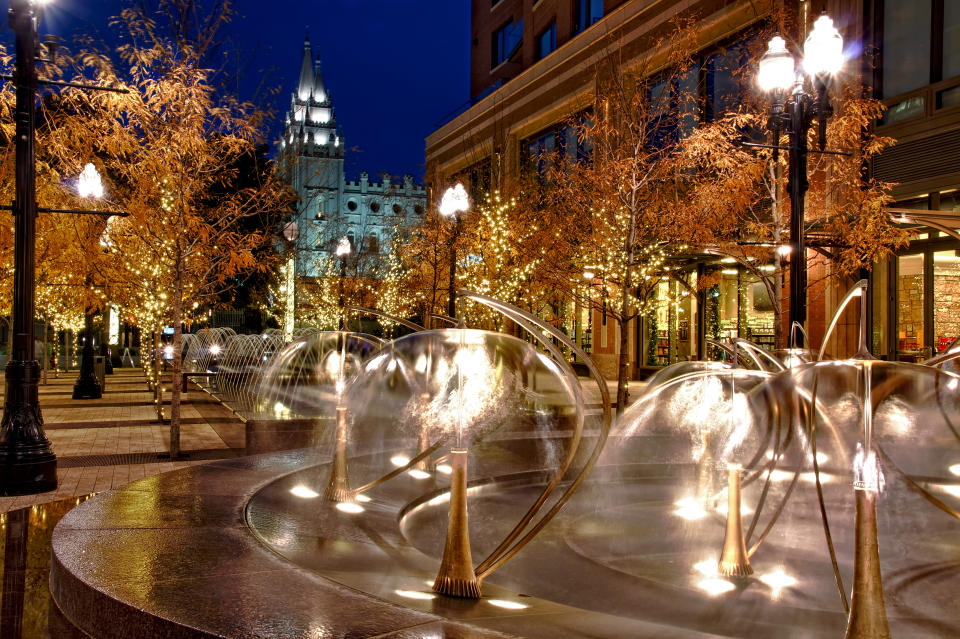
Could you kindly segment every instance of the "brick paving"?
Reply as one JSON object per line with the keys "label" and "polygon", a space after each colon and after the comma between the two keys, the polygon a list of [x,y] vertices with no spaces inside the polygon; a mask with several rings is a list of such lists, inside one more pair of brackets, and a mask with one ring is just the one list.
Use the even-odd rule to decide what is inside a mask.
{"label": "brick paving", "polygon": [[[0,498],[0,512],[119,487],[138,479],[176,469],[243,454],[244,442],[244,424],[205,393],[192,386],[182,406],[181,447],[188,457],[174,462],[161,456],[169,450],[169,425],[159,421],[152,394],[141,369],[117,368],[106,380],[106,389],[100,400],[72,400],[72,389],[77,377],[77,371],[48,376],[48,384],[40,384],[40,402],[46,434],[58,459],[58,490],[36,495]],[[169,394],[165,395],[164,417],[169,417]],[[4,388],[1,374],[0,389]]]}

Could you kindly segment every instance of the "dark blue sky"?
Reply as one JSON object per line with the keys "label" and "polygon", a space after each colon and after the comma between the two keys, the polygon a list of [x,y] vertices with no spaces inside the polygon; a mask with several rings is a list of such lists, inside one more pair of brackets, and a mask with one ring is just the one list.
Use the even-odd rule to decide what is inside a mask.
{"label": "dark blue sky", "polygon": [[[240,97],[266,101],[261,86],[282,89],[271,103],[282,118],[299,75],[304,29],[308,25],[315,55],[320,54],[325,84],[331,92],[337,116],[348,146],[347,173],[352,178],[364,169],[373,175],[386,171],[396,176],[411,172],[422,181],[425,136],[433,130],[436,122],[468,100],[469,68],[469,0],[233,0],[236,16],[223,35],[231,41],[228,49],[240,62]],[[105,42],[111,42],[108,21],[131,0],[50,0],[40,31],[70,39],[78,33],[100,34]],[[3,0],[3,42],[12,45],[12,33],[6,23],[7,0]],[[279,138],[279,123],[271,133],[271,139]]]}

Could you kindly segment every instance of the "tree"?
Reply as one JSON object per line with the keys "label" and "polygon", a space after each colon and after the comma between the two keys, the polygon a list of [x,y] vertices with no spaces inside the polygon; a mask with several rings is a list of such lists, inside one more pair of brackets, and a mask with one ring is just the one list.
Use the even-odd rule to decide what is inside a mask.
{"label": "tree", "polygon": [[[758,104],[749,106],[696,129],[685,139],[677,162],[678,206],[693,222],[694,232],[684,231],[690,242],[702,250],[733,259],[763,283],[774,308],[775,347],[783,348],[783,266],[776,249],[788,243],[790,204],[786,196],[787,154],[746,147],[741,144],[747,132],[762,131],[767,117]],[[891,185],[864,176],[864,164],[894,142],[869,132],[873,124],[883,113],[882,103],[861,96],[857,87],[846,86],[838,97],[835,115],[828,121],[827,134],[831,149],[840,149],[850,155],[810,153],[810,189],[807,196],[807,234],[812,236],[814,248],[833,265],[827,276],[835,278],[854,276],[907,241],[906,232],[894,226],[887,212]],[[810,130],[809,146],[815,148],[816,130]],[[778,144],[788,145],[785,136]]]}
{"label": "tree", "polygon": [[[616,407],[619,412],[627,404],[629,379],[628,324],[652,309],[657,283],[668,273],[666,259],[670,253],[684,248],[668,242],[679,226],[672,210],[676,199],[672,189],[675,168],[672,159],[679,142],[676,134],[691,97],[678,90],[690,68],[690,32],[679,29],[652,48],[664,52],[663,59],[649,59],[634,69],[624,69],[618,52],[610,53],[597,69],[591,116],[577,123],[579,143],[590,147],[590,159],[569,156],[557,158],[549,172],[552,224],[562,225],[568,246],[566,251],[558,251],[550,267],[556,288],[579,300],[588,308],[600,309],[620,326]],[[590,272],[593,286],[583,287],[584,272]],[[654,61],[667,71],[654,75]]]}
{"label": "tree", "polygon": [[[185,12],[171,22],[159,21],[139,9],[126,9],[115,24],[123,29],[125,42],[117,51],[120,77],[130,93],[116,97],[117,108],[99,123],[106,171],[113,176],[117,198],[131,215],[111,226],[110,237],[116,267],[131,286],[124,294],[124,306],[157,328],[168,321],[174,327],[170,429],[170,455],[175,459],[180,453],[180,407],[182,391],[182,326],[195,308],[215,304],[224,292],[234,288],[249,274],[272,269],[271,252],[262,250],[273,243],[279,212],[286,208],[291,197],[274,172],[260,172],[258,184],[237,187],[238,166],[245,156],[255,156],[266,115],[252,105],[214,91],[214,71],[202,65],[215,41],[215,30],[226,18],[222,15],[200,16],[195,3],[171,0],[159,3],[167,11],[181,9]],[[104,56],[89,52],[81,58],[84,64],[108,75],[111,67]],[[102,109],[95,98],[77,95],[77,111]],[[192,35],[185,33],[196,24],[207,25]],[[165,33],[159,25],[172,26],[172,33]]]}

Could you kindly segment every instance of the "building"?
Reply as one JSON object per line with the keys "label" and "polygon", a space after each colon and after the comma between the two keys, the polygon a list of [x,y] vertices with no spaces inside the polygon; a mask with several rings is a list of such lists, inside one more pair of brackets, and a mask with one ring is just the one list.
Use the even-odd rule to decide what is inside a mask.
{"label": "building", "polygon": [[345,145],[344,136],[338,125],[330,93],[323,83],[320,60],[313,57],[309,37],[305,37],[298,86],[292,95],[283,135],[277,146],[279,163],[289,184],[295,189],[300,199],[296,217],[297,277],[319,277],[341,238],[349,238],[353,256],[369,256],[368,267],[389,249],[393,229],[398,225],[423,214],[426,197],[424,186],[414,184],[412,176],[406,175],[401,183],[394,183],[388,174],[384,174],[379,182],[371,181],[367,172],[362,172],[356,181],[347,180],[344,169]]}
{"label": "building", "polygon": [[[597,61],[614,49],[627,69],[657,55],[655,43],[677,18],[696,20],[696,119],[706,122],[726,108],[724,89],[734,84],[715,61],[762,29],[779,9],[794,15],[798,25],[809,25],[822,9],[831,15],[855,51],[877,50],[879,64],[846,69],[847,77],[859,79],[891,108],[876,130],[900,141],[876,160],[872,169],[878,178],[899,183],[893,193],[916,230],[909,249],[873,269],[869,300],[874,353],[881,358],[922,359],[951,341],[960,330],[947,320],[957,314],[956,238],[928,227],[928,223],[954,230],[960,226],[953,211],[960,209],[956,189],[960,182],[960,55],[955,36],[960,27],[960,9],[940,0],[787,1],[736,1],[652,2],[648,0],[492,0],[472,0],[471,105],[437,129],[426,141],[427,174],[440,181],[469,181],[476,197],[518,172],[528,159],[542,152],[573,148],[567,121],[591,105]],[[705,255],[687,267],[719,274],[719,284],[711,290],[684,297],[675,282],[663,281],[659,298],[669,301],[652,317],[628,325],[630,357],[635,368],[705,356],[707,337],[745,337],[771,347],[775,324],[769,297],[758,282],[742,269]],[[620,327],[599,313],[576,308],[568,331],[587,347],[607,373],[613,375]],[[807,331],[813,344],[819,345],[845,289],[843,284],[809,289]],[[847,354],[856,337],[855,312],[846,313],[830,351]],[[920,209],[941,209],[941,214],[922,218]]]}

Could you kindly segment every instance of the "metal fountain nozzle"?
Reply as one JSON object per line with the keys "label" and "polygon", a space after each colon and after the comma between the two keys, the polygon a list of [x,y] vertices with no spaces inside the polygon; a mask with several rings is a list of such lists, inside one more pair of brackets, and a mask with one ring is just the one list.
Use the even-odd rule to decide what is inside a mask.
{"label": "metal fountain nozzle", "polygon": [[725,535],[723,549],[718,565],[719,574],[731,577],[746,577],[753,573],[746,548],[742,524],[741,507],[741,469],[739,465],[729,465],[728,470],[728,503]]}
{"label": "metal fountain nozzle", "polygon": [[337,414],[336,446],[329,480],[323,494],[325,500],[341,503],[351,501],[355,497],[349,487],[346,453],[346,407],[338,406],[336,410]]}
{"label": "metal fountain nozzle", "polygon": [[452,468],[447,532],[443,559],[432,589],[440,594],[456,597],[477,599],[481,597],[481,581],[477,578],[473,565],[470,544],[467,511],[467,449],[455,449],[450,451],[450,464]]}

